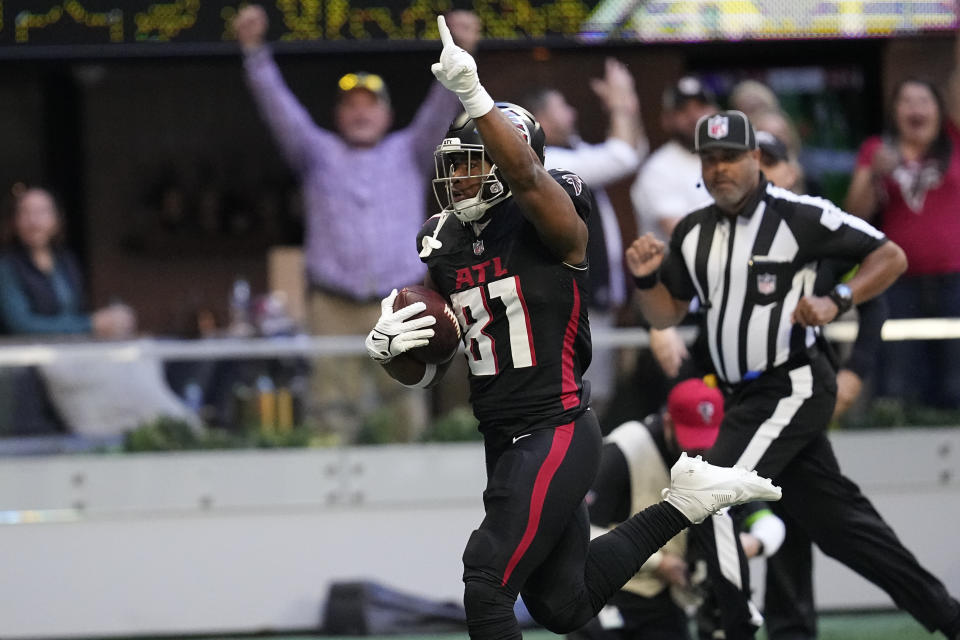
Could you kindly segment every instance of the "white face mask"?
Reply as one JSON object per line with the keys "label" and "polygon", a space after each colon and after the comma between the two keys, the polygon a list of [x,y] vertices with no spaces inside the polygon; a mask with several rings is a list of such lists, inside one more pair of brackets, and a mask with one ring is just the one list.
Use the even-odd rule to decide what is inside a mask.
{"label": "white face mask", "polygon": [[[436,148],[435,155],[436,177],[433,181],[434,193],[442,210],[451,212],[463,223],[473,222],[482,218],[488,209],[508,197],[509,191],[497,175],[496,166],[485,159],[483,145],[475,144],[461,144],[458,138],[447,138]],[[474,195],[465,197],[457,190],[463,180],[474,180],[478,189]],[[464,164],[472,169],[465,175],[454,175],[455,168]]]}

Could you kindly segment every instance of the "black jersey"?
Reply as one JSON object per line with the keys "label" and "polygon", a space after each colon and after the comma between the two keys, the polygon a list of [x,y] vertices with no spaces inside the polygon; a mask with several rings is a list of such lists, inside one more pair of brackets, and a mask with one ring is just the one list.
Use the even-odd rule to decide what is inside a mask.
{"label": "black jersey", "polygon": [[[592,357],[587,308],[589,300],[587,264],[566,265],[548,249],[512,197],[490,209],[488,224],[463,224],[451,217],[445,221],[438,238],[443,245],[425,259],[433,281],[441,293],[448,298],[462,326],[471,389],[470,400],[482,432],[496,429],[507,435],[515,435],[532,426],[554,426],[568,422],[585,409],[590,399],[581,377]],[[590,193],[577,175],[561,170],[550,170],[550,174],[569,194],[579,215],[586,221],[590,213]],[[433,235],[440,216],[435,216],[426,222],[417,239],[418,249],[424,235]]]}

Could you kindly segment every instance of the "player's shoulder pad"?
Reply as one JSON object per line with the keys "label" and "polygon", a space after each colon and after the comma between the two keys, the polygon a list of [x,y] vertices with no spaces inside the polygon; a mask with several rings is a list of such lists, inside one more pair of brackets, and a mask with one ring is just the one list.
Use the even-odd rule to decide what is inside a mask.
{"label": "player's shoulder pad", "polygon": [[571,171],[560,169],[551,169],[547,172],[569,193],[575,198],[583,197],[584,193],[589,194],[589,189],[580,176]]}
{"label": "player's shoulder pad", "polygon": [[[463,224],[451,213],[441,227],[438,239],[442,246],[432,252],[431,256],[435,256],[453,253],[461,243],[466,241],[466,236]],[[418,254],[422,247],[423,237],[433,236],[442,215],[438,213],[428,218],[422,226],[416,237],[416,250]]]}
{"label": "player's shoulder pad", "polygon": [[592,200],[592,195],[589,188],[580,176],[571,171],[560,169],[550,169],[549,173],[559,185],[560,184],[572,199],[578,212],[582,217],[586,218],[590,211]]}

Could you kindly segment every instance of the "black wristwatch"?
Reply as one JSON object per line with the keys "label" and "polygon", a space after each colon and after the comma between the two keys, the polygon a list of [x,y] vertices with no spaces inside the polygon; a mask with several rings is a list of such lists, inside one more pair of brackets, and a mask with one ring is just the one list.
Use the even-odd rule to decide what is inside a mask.
{"label": "black wristwatch", "polygon": [[827,296],[838,306],[837,318],[847,312],[853,305],[853,296],[852,291],[848,285],[840,283],[836,285]]}

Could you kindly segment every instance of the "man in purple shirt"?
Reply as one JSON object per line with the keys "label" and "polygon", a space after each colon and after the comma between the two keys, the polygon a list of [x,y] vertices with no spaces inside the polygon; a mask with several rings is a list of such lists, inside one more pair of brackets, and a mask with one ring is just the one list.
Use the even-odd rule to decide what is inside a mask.
{"label": "man in purple shirt", "polygon": [[[461,107],[457,98],[436,82],[408,127],[388,133],[394,119],[386,86],[378,75],[361,72],[347,74],[340,79],[335,114],[335,132],[318,127],[284,81],[264,38],[269,23],[262,7],[253,4],[239,11],[233,25],[244,55],[244,66],[250,90],[286,161],[300,181],[306,214],[304,250],[310,292],[309,311],[312,334],[353,334],[377,321],[380,315],[380,300],[394,289],[423,281],[424,267],[418,256],[407,251],[426,217],[427,182],[433,170],[433,151]],[[383,401],[395,404],[388,396],[397,396],[397,386],[365,358],[326,358],[316,361],[311,403],[319,410],[318,418],[328,427],[350,437],[362,416]],[[468,51],[474,51],[480,35],[480,19],[469,11],[452,11],[447,20],[454,38]],[[421,394],[414,401],[408,393],[394,399],[407,406],[394,407],[413,424],[424,419]],[[374,379],[378,397],[371,401],[366,389]]]}

